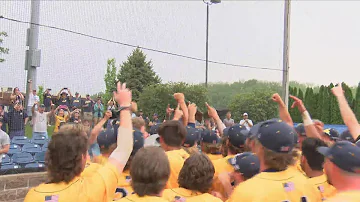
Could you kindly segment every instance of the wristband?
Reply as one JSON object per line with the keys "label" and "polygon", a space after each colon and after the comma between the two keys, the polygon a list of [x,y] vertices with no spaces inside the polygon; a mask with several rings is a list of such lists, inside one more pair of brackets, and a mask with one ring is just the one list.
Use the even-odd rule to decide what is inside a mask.
{"label": "wristband", "polygon": [[309,113],[307,112],[309,111],[304,111],[301,115],[302,117],[304,126],[312,125],[313,123],[312,119],[311,118]]}

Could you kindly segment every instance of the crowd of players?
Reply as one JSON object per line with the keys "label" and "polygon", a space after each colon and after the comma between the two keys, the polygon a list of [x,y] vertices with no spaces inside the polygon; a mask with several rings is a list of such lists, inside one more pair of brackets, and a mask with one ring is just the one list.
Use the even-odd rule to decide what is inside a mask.
{"label": "crowd of players", "polygon": [[[48,182],[31,189],[25,198],[25,202],[47,201],[51,202],[86,201],[147,201],[194,202],[201,201],[208,202],[227,201],[262,202],[266,201],[283,202],[317,202],[321,201],[342,202],[351,202],[360,201],[360,147],[355,144],[360,138],[360,126],[345,97],[341,86],[333,87],[332,92],[337,98],[343,120],[349,130],[347,136],[350,141],[342,141],[327,135],[330,131],[325,132],[321,121],[313,120],[300,99],[292,96],[294,102],[293,106],[299,109],[304,123],[295,128],[286,106],[278,94],[274,94],[272,98],[279,106],[279,117],[256,124],[249,130],[239,123],[226,128],[214,108],[207,104],[208,114],[216,124],[216,131],[196,128],[195,116],[197,108],[195,103],[186,103],[183,93],[175,93],[174,98],[178,104],[176,109],[167,108],[166,112],[173,113],[173,118],[160,124],[155,124],[151,127],[150,136],[144,136],[145,120],[140,117],[132,118],[131,104],[132,100],[131,92],[124,84],[118,83],[114,98],[119,105],[119,115],[114,120],[114,114],[108,109],[103,117],[91,130],[82,124],[65,124],[51,138],[46,155],[46,165],[48,176]],[[93,148],[98,144],[100,152]]]}

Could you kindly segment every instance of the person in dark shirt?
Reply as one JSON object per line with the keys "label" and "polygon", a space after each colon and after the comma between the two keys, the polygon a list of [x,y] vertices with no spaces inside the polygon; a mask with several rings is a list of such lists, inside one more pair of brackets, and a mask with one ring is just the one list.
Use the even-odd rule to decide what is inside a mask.
{"label": "person in dark shirt", "polygon": [[91,99],[89,93],[88,95],[87,93],[86,98],[83,102],[83,106],[82,104],[83,110],[83,118],[91,123],[93,118],[93,107],[94,101]]}
{"label": "person in dark shirt", "polygon": [[4,110],[4,106],[2,105],[0,105],[0,121],[4,122],[3,123],[0,129],[4,131],[5,132],[7,132],[6,122],[5,124],[4,121],[6,114]]}
{"label": "person in dark shirt", "polygon": [[25,126],[28,120],[28,116],[27,115],[23,110],[23,106],[19,104],[15,104],[14,109],[15,110],[10,111],[5,117],[5,121],[8,125],[9,133],[10,138],[13,138],[15,136],[24,136],[25,134],[25,130],[24,132]]}
{"label": "person in dark shirt", "polygon": [[71,103],[72,107],[72,111],[76,110],[77,109],[81,109],[82,102],[81,101],[81,95],[80,97],[78,92],[76,92],[75,95],[76,96],[72,98],[72,102]]}
{"label": "person in dark shirt", "polygon": [[[66,105],[69,109],[71,108],[71,104],[70,100],[72,97],[70,90],[71,89],[64,88],[60,90],[58,94],[58,106],[60,106],[60,109],[64,109],[67,107],[65,107]],[[69,97],[68,94],[63,90],[67,90],[69,94]]]}
{"label": "person in dark shirt", "polygon": [[52,100],[51,89],[46,89],[46,90],[43,94],[43,103],[45,106],[45,112],[49,112],[51,111],[51,107],[53,103]]}
{"label": "person in dark shirt", "polygon": [[81,123],[80,112],[80,110],[78,109],[76,109],[70,113],[70,117],[69,122],[72,123]]}

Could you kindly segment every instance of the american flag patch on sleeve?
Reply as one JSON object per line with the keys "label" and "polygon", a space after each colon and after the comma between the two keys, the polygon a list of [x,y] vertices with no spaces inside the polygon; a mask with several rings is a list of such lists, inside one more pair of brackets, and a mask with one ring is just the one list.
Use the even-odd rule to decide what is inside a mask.
{"label": "american flag patch on sleeve", "polygon": [[295,188],[295,187],[293,182],[286,182],[288,183],[283,183],[283,186],[286,192],[290,192],[296,189]]}
{"label": "american flag patch on sleeve", "polygon": [[45,201],[48,202],[58,202],[59,198],[59,196],[57,195],[53,195],[49,196],[45,196]]}

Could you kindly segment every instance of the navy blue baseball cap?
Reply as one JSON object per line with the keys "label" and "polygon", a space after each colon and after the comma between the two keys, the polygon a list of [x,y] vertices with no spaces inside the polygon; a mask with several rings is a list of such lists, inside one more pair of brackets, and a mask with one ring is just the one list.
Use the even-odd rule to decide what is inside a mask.
{"label": "navy blue baseball cap", "polygon": [[260,172],[260,162],[258,158],[254,153],[249,152],[246,152],[242,153],[235,155],[235,157],[229,159],[228,162],[230,164],[235,168],[233,169],[237,172],[240,172],[243,176],[247,178],[251,178],[252,177]]}
{"label": "navy blue baseball cap", "polygon": [[135,155],[137,151],[143,147],[144,147],[144,138],[143,133],[138,130],[134,130],[133,133],[133,149],[131,155]]}
{"label": "navy blue baseball cap", "polygon": [[296,131],[299,136],[305,136],[306,138],[306,134],[304,125],[301,123],[299,124],[295,127],[295,129]]}
{"label": "navy blue baseball cap", "polygon": [[152,125],[150,129],[150,133],[149,131],[150,135],[157,134],[158,134],[158,130],[161,124],[154,124],[156,125]]}
{"label": "navy blue baseball cap", "polygon": [[342,132],[339,137],[341,140],[345,140],[350,142],[355,143],[355,141],[349,130],[346,130]]}
{"label": "navy blue baseball cap", "polygon": [[112,144],[116,144],[117,142],[117,136],[112,128],[108,128],[106,129],[101,131],[97,138],[97,140],[98,144],[101,149],[108,149]]}
{"label": "navy blue baseball cap", "polygon": [[191,147],[195,145],[195,144],[199,139],[200,133],[199,135],[200,131],[195,128],[188,126],[186,127],[187,133],[183,146],[184,145],[186,147]]}
{"label": "navy blue baseball cap", "polygon": [[296,132],[293,127],[290,126],[286,123],[279,119],[272,119],[260,123],[256,127],[257,131],[252,131],[252,134],[256,134],[255,137],[264,147],[272,151],[279,153],[287,153],[291,152],[294,147],[296,143],[295,136],[296,136]]}
{"label": "navy blue baseball cap", "polygon": [[216,131],[208,130],[204,130],[202,133],[202,142],[207,143],[216,144],[220,142],[220,139],[215,132]]}
{"label": "navy blue baseball cap", "polygon": [[339,140],[339,135],[340,137],[339,133],[336,129],[332,128],[327,128],[329,129],[326,129],[323,131],[325,135],[327,135],[331,140],[335,141]]}
{"label": "navy blue baseball cap", "polygon": [[317,150],[326,157],[333,163],[341,169],[348,172],[355,173],[360,173],[360,147],[359,147],[354,144],[347,141],[339,141],[330,147],[318,147]]}
{"label": "navy blue baseball cap", "polygon": [[245,127],[239,124],[237,124],[235,125],[230,127],[229,132],[228,130],[228,135],[229,141],[232,145],[238,148],[243,148],[245,144],[245,142],[248,136],[249,132]]}

